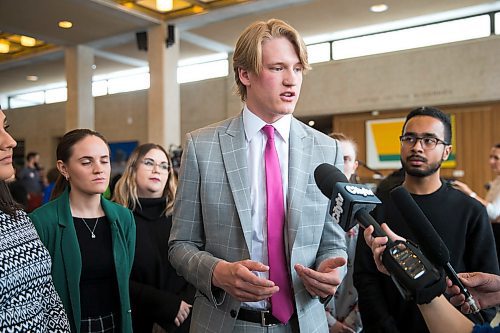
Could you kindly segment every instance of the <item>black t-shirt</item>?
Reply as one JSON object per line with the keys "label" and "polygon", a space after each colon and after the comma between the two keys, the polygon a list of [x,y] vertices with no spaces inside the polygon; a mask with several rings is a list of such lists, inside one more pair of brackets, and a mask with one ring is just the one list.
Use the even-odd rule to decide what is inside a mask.
{"label": "black t-shirt", "polygon": [[[80,280],[80,293],[81,317],[86,318],[106,315],[112,312],[119,313],[119,297],[117,280],[112,247],[112,241],[110,224],[106,216],[98,217],[97,225],[96,218],[83,218],[73,217],[81,254],[82,262],[82,268]],[[92,238],[92,230],[96,238]]]}

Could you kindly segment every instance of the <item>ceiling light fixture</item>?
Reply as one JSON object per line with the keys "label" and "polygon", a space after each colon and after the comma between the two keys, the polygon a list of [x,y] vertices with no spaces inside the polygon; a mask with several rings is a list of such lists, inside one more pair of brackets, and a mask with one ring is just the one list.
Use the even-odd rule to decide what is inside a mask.
{"label": "ceiling light fixture", "polygon": [[173,8],[173,0],[156,0],[156,7],[158,11],[164,12],[171,11]]}
{"label": "ceiling light fixture", "polygon": [[26,75],[26,80],[31,81],[38,81],[38,76],[34,75],[28,75],[27,77]]}
{"label": "ceiling light fixture", "polygon": [[8,41],[4,39],[0,39],[0,53],[5,54],[9,53],[10,49],[10,45],[9,41]]}
{"label": "ceiling light fixture", "polygon": [[383,4],[380,4],[374,5],[370,7],[370,11],[375,13],[379,13],[384,12],[388,10],[388,5],[381,3]]}
{"label": "ceiling light fixture", "polygon": [[26,47],[32,47],[36,45],[36,39],[31,37],[25,36],[21,36],[20,39],[21,46],[22,45]]}
{"label": "ceiling light fixture", "polygon": [[57,23],[60,28],[67,29],[71,28],[73,25],[73,23],[69,21],[61,21]]}

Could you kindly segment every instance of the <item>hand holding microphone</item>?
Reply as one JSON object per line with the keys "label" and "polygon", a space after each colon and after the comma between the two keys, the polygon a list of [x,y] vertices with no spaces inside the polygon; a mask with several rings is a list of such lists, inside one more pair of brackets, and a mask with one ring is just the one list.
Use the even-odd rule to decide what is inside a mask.
{"label": "hand holding microphone", "polygon": [[[380,201],[368,187],[358,184],[349,184],[342,172],[332,165],[324,163],[317,167],[314,173],[316,183],[323,194],[331,200],[329,211],[334,221],[340,225],[344,231],[348,231],[358,222],[366,228],[374,227],[374,237],[386,237],[385,233],[369,213]],[[436,269],[414,244],[404,241],[393,242],[388,238],[387,249],[383,254],[382,259],[384,264],[402,295],[408,299],[414,299],[418,303],[427,303],[445,290],[444,273]],[[320,301],[327,303],[331,297]]]}
{"label": "hand holding microphone", "polygon": [[374,230],[371,226],[365,229],[363,233],[364,238],[367,245],[371,248],[373,255],[374,260],[378,270],[386,275],[390,275],[382,261],[382,256],[387,246],[388,241],[390,240],[394,242],[398,240],[405,241],[405,239],[395,234],[384,222],[381,226],[382,230],[388,235],[385,237],[374,237],[373,234]]}
{"label": "hand holding microphone", "polygon": [[470,308],[480,322],[485,322],[479,312],[480,310],[472,296],[462,283],[450,263],[450,256],[449,251],[439,235],[435,230],[433,226],[405,188],[400,186],[391,191],[390,195],[396,206],[419,243],[425,255],[436,265],[443,267],[448,277],[454,285],[458,286],[461,292],[465,297]]}

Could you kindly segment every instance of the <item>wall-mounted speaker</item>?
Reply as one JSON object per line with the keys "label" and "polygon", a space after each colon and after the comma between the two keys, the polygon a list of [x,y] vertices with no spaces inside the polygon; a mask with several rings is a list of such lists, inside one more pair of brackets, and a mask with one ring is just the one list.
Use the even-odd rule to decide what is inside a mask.
{"label": "wall-mounted speaker", "polygon": [[167,28],[167,33],[166,46],[167,48],[175,44],[175,26],[173,25],[168,25]]}
{"label": "wall-mounted speaker", "polygon": [[142,50],[147,51],[148,49],[148,39],[147,32],[145,31],[141,32],[137,32],[136,35],[137,46],[139,50]]}

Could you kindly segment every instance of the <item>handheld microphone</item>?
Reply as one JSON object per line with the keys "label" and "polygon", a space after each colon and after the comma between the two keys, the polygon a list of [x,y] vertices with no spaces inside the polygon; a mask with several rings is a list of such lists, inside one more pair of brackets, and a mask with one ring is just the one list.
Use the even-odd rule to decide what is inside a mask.
{"label": "handheld microphone", "polygon": [[322,193],[331,200],[329,211],[333,219],[344,231],[348,231],[359,222],[365,228],[371,225],[374,227],[374,237],[381,237],[386,236],[385,232],[380,227],[380,226],[369,213],[382,202],[373,194],[372,190],[361,184],[353,184],[349,183],[345,175],[336,167],[327,163],[323,163],[316,168],[314,172],[315,182]]}
{"label": "handheld microphone", "polygon": [[400,185],[390,192],[390,195],[400,213],[415,236],[424,254],[436,265],[443,267],[447,275],[453,283],[458,286],[462,294],[466,297],[466,301],[469,305],[473,313],[477,315],[479,321],[484,322],[484,320],[479,312],[480,310],[472,296],[460,280],[450,263],[450,255],[448,249],[439,235],[435,230],[433,226],[407,190]]}
{"label": "handheld microphone", "polygon": [[[344,231],[348,231],[358,222],[365,227],[374,226],[373,237],[383,237],[387,236],[380,226],[369,213],[381,202],[368,187],[358,184],[349,184],[345,176],[339,169],[332,165],[325,163],[316,168],[314,174],[316,184],[323,194],[331,200],[329,212],[334,220]],[[382,261],[390,273],[393,280],[403,297],[426,303],[442,292],[440,288],[440,281],[444,282],[444,274],[440,274],[430,262],[413,243],[400,241],[392,242],[388,237],[387,247],[382,257]],[[330,301],[333,295],[319,299],[323,304]]]}

